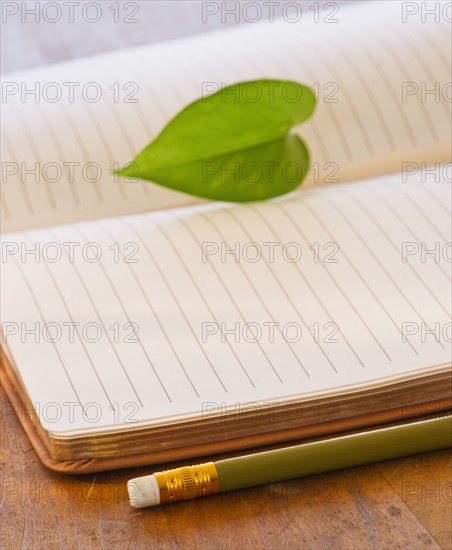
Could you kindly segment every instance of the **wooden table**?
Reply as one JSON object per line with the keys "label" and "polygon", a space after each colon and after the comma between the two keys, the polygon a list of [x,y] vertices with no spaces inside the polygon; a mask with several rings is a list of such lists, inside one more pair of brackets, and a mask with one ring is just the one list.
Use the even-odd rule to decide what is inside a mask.
{"label": "wooden table", "polygon": [[[7,399],[1,390],[1,548],[6,550],[35,548],[40,550],[65,549],[215,548],[242,549],[248,548],[383,549],[452,549],[452,458],[449,450],[349,470],[156,509],[132,510],[128,504],[126,480],[149,472],[146,468],[77,477],[66,477],[49,472],[40,464]],[[203,30],[210,30],[213,25],[201,25],[198,5],[184,2],[171,6],[156,2],[141,2],[139,22],[133,27],[113,23],[108,19],[101,20],[94,29],[85,23],[36,24],[31,20],[25,24],[12,20],[2,27],[2,71],[9,71]],[[167,18],[170,9],[177,10],[178,16]]]}
{"label": "wooden table", "polygon": [[6,550],[21,549],[80,549],[203,548],[245,549],[249,548],[290,549],[425,549],[452,548],[452,457],[448,450],[253,489],[159,508],[135,510],[129,506],[126,485],[127,479],[148,473],[150,468],[144,468],[75,477],[58,475],[45,469],[38,459],[1,389],[2,422],[1,426],[2,498],[1,547]]}

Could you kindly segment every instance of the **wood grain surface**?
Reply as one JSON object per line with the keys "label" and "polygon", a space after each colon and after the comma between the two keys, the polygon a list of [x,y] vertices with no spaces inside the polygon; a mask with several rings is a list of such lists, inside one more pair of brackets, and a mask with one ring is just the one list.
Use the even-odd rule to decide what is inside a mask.
{"label": "wood grain surface", "polygon": [[[126,480],[150,472],[145,468],[78,477],[65,477],[46,470],[37,458],[2,389],[1,394],[1,499],[0,547],[5,550],[26,549],[139,549],[150,548],[305,549],[452,549],[452,459],[450,451],[442,451],[254,489],[161,508],[136,510],[130,508],[127,497]],[[2,26],[2,72],[10,71],[95,53],[212,29],[215,25],[202,25],[199,13],[199,2],[172,2],[171,9],[162,2],[140,2],[140,22],[134,27],[113,23],[106,17],[94,26],[62,22],[53,25],[12,20]]]}

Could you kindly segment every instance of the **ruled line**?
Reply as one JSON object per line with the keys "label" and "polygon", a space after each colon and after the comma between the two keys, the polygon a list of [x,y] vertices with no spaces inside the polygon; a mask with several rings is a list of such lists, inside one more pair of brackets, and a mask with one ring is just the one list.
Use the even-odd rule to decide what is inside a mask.
{"label": "ruled line", "polygon": [[[82,160],[85,164],[88,164],[90,157],[84,143],[84,139],[80,134],[77,125],[75,124],[69,109],[66,109],[65,103],[61,103],[61,108],[67,121],[68,121],[70,130],[75,140],[79,147],[80,151],[82,155]],[[98,203],[103,203],[104,199],[98,181],[95,181],[92,183]]]}
{"label": "ruled line", "polygon": [[[153,141],[155,137],[155,133],[151,127],[148,120],[144,110],[142,109],[140,98],[134,105],[133,103],[133,107],[137,112],[137,118],[140,122],[145,133],[148,137],[149,142]],[[135,157],[138,151],[133,142],[127,133],[128,145],[131,159]],[[145,195],[149,195],[150,191],[150,185],[145,181],[141,181],[141,187]],[[122,115],[118,113],[121,120],[121,125],[125,125],[122,119]],[[141,81],[139,86],[136,82],[139,87],[138,94],[142,90]],[[113,60],[109,58],[110,64],[106,67],[110,67],[111,63]],[[115,75],[115,70],[108,74]],[[130,56],[128,56],[127,60],[130,61]]]}
{"label": "ruled line", "polygon": [[[153,85],[147,77],[147,72],[144,71],[139,58],[131,57],[129,62],[134,66],[134,70],[139,74],[141,81],[145,83],[145,90],[147,94],[151,99],[153,108],[154,107],[162,119],[158,126],[163,126],[161,125],[170,121],[171,117],[170,113],[165,104],[159,96],[159,94],[155,93]],[[168,81],[166,77],[159,72],[159,75],[162,82],[167,83]],[[173,86],[171,84],[170,88],[174,92]]]}
{"label": "ruled line", "polygon": [[[298,263],[292,263],[300,276],[313,295],[320,306],[331,320],[333,321],[333,317],[320,297],[313,287],[309,282],[303,271]],[[363,368],[365,368],[365,364],[359,356],[341,329],[337,324],[338,329],[338,333],[341,335],[352,353]],[[282,240],[280,236],[273,226],[272,226],[266,221],[267,226],[274,234],[277,239],[281,244]],[[291,216],[287,214],[287,218],[290,224],[297,230],[297,228],[294,223]],[[308,246],[309,247],[312,245],[299,230],[300,235]],[[279,210],[283,210],[280,207]],[[264,220],[262,216],[260,217]]]}
{"label": "ruled line", "polygon": [[[220,328],[220,329],[224,337],[223,329],[222,331],[221,326],[211,308],[200,289],[200,288],[185,261],[182,257],[179,251],[170,238],[168,234],[163,228],[163,226],[154,221],[149,214],[147,218],[160,233],[168,244],[175,255],[178,259],[179,263],[183,268],[186,274],[197,291],[197,292],[210,314],[212,318]],[[255,388],[255,384],[248,372],[227,338],[225,340],[243,372],[253,388]]]}
{"label": "ruled line", "polygon": [[[26,187],[26,182],[24,182],[20,176],[20,169],[17,174],[17,179],[21,193],[25,203],[28,212],[32,217],[35,213],[30,196]],[[18,158],[12,145],[6,135],[6,133],[3,133],[2,138],[2,153],[5,159],[4,149],[5,144],[9,152],[8,158],[11,158],[13,162],[19,169],[20,165]],[[6,189],[2,184],[2,189],[4,188],[6,196]]]}
{"label": "ruled line", "polygon": [[[395,187],[394,185],[395,190],[402,196],[403,196],[406,201],[410,203],[417,212],[437,235],[445,242],[448,242],[448,240],[436,226],[433,222],[430,217],[426,216],[422,208],[415,202],[413,200],[409,193],[405,193],[399,186]],[[424,195],[425,191],[421,186],[418,186],[418,190],[419,188]],[[448,215],[450,218],[450,211],[444,208]],[[427,195],[431,198],[433,198],[432,194]]]}
{"label": "ruled line", "polygon": [[[155,132],[146,115],[146,111],[142,107],[140,99],[134,98],[139,100],[132,104],[134,110],[138,111],[139,115],[137,118],[146,134],[154,135]],[[107,74],[111,75],[113,78],[117,78],[117,64],[115,60],[108,58],[109,63],[105,65],[109,69]],[[133,154],[135,146],[129,135],[128,143],[130,148],[130,153]],[[136,93],[138,94],[143,90],[142,82],[139,83],[134,81],[128,81],[138,85],[138,89]],[[130,77],[138,80],[138,73],[130,72]],[[126,53],[123,58],[127,58],[127,63],[129,63],[131,56]],[[124,124],[123,119],[120,123]],[[118,115],[115,111],[115,117]]]}
{"label": "ruled line", "polygon": [[[103,130],[102,125],[99,121],[96,114],[97,110],[91,107],[90,113],[90,117],[93,124],[98,137],[99,137],[109,166],[114,165],[115,161],[114,155],[109,142]],[[123,200],[127,199],[127,195],[126,188],[122,179],[120,177],[118,186]]]}
{"label": "ruled line", "polygon": [[[411,142],[411,145],[415,147],[418,146],[414,131],[410,124],[404,109],[402,103],[393,88],[393,83],[389,80],[385,71],[374,54],[367,46],[364,40],[359,40],[359,48],[365,52],[369,60],[376,70],[384,84],[384,88],[388,93],[396,110],[400,117]],[[356,36],[351,31],[350,34],[357,47]]]}
{"label": "ruled line", "polygon": [[[425,187],[419,187],[424,195],[427,195],[432,201],[436,203],[438,207],[444,211],[449,217],[450,219],[451,214],[451,210],[446,207],[434,194],[428,194],[424,188]],[[450,182],[445,182],[447,181],[441,182],[440,180],[439,185],[447,186],[449,192],[450,186]],[[447,240],[443,235],[443,239],[447,242],[448,238]]]}
{"label": "ruled line", "polygon": [[[329,204],[336,213],[340,216],[343,221],[351,230],[380,268],[390,280],[405,300],[414,310],[417,313],[410,301],[400,287],[395,281],[394,279],[381,261],[368,245],[354,225],[344,216],[333,200],[322,197],[323,200]],[[385,311],[401,335],[403,335],[401,328],[397,323],[389,312],[384,306],[382,302],[377,298],[381,306]],[[409,341],[408,344],[417,353],[415,349]]]}
{"label": "ruled line", "polygon": [[[325,272],[358,317],[372,338],[389,361],[393,361],[392,360],[388,353],[382,345],[366,321],[359,312],[353,302],[348,296],[337,281],[323,263],[322,261],[318,264],[321,265]],[[305,235],[301,229],[299,224],[284,205],[278,203],[274,203],[274,206],[281,209],[289,218],[294,226],[305,241],[309,242]],[[355,267],[348,259],[348,257],[345,253],[344,256],[354,271],[360,279],[360,276]],[[304,200],[303,204],[306,208],[313,215],[312,211]],[[382,306],[375,296],[373,297],[382,308]],[[331,239],[335,242],[331,234],[327,233]],[[384,308],[383,311],[388,315]],[[302,202],[297,200],[293,202]],[[341,251],[343,253],[342,248]],[[368,289],[372,293],[372,291]]]}
{"label": "ruled line", "polygon": [[334,43],[337,51],[341,52],[343,57],[351,68],[358,81],[360,82],[361,86],[366,91],[366,96],[369,100],[371,104],[386,138],[389,149],[396,149],[392,134],[386,123],[385,119],[378,102],[367,82],[367,81],[350,56],[344,54],[344,50],[339,45],[338,40]]}
{"label": "ruled line", "polygon": [[[322,133],[319,129],[317,125],[314,117],[310,119],[310,124],[313,130],[318,143],[319,147],[323,154],[324,159],[329,159],[330,157],[329,149],[327,145],[324,141],[322,137]],[[288,78],[293,78],[293,72],[285,67],[284,68]],[[309,69],[304,66],[304,68],[314,84],[315,80],[312,75]],[[283,66],[280,61],[275,61],[275,58],[273,56],[273,60],[276,66],[280,65]],[[272,58],[272,53],[267,51],[267,55]],[[261,68],[260,66],[260,70],[265,74],[266,71]],[[319,99],[317,97],[317,102]]]}
{"label": "ruled line", "polygon": [[[52,283],[70,320],[76,332],[83,350],[85,354],[106,397],[111,407],[113,407],[113,403],[107,391],[97,370],[87,349],[84,341],[80,334],[79,330],[70,311],[70,310],[56,279],[53,274],[46,261],[42,262],[42,263],[46,272]],[[38,243],[25,234],[26,238],[29,242],[35,245]]]}
{"label": "ruled line", "polygon": [[[164,328],[160,319],[156,313],[147,293],[144,288],[139,278],[129,262],[124,262],[138,287],[154,319],[158,325],[165,338],[168,345],[172,351],[181,369],[184,374],[198,399],[200,395],[184,366],[176,350],[169,337],[167,332]],[[98,224],[109,238],[112,244],[116,242],[114,237],[102,222]],[[119,250],[120,255],[124,260],[125,256],[122,250]]]}
{"label": "ruled line", "polygon": [[[65,156],[58,140],[55,134],[52,126],[46,115],[45,110],[42,108],[37,110],[38,111],[42,121],[50,137],[52,143],[56,151],[58,159],[62,169],[64,165],[65,160]],[[68,187],[69,187],[73,200],[75,206],[80,208],[80,200],[73,181],[71,181],[69,177],[66,177]]]}
{"label": "ruled line", "polygon": [[[142,401],[131,380],[114,344],[96,305],[94,298],[88,288],[82,275],[76,265],[76,262],[70,262],[74,272],[82,286],[89,301],[94,311],[105,334],[120,365],[122,370],[138,400],[141,406],[143,406]],[[64,249],[63,244],[56,234],[52,230],[48,230],[48,232],[57,243]],[[65,254],[68,260],[70,259],[66,251]]]}
{"label": "ruled line", "polygon": [[11,214],[8,206],[8,202],[6,198],[6,195],[2,187],[0,187],[0,201],[3,214],[6,218],[7,219],[9,219]]}
{"label": "ruled line", "polygon": [[[223,67],[227,67],[229,74],[233,80],[237,81],[249,79],[248,68],[242,65],[234,64],[234,61],[223,55],[223,52],[217,48],[217,42],[212,41],[212,49],[216,49],[216,53],[214,54],[212,59],[217,62],[214,67],[221,66],[220,73],[216,72],[215,68],[212,69],[212,65],[209,65],[209,68],[213,73],[218,75],[218,83],[220,84],[221,80],[223,80],[222,75],[224,71]],[[201,53],[205,53],[205,50],[199,50],[199,49],[195,52],[199,55]],[[206,58],[204,55],[202,63],[206,65]]]}
{"label": "ruled line", "polygon": [[[266,265],[268,271],[284,295],[294,311],[304,326],[321,353],[334,371],[337,373],[337,370],[330,358],[318,341],[316,341],[304,318],[299,311],[293,300],[274,272],[272,268],[269,264],[266,258],[263,257],[264,261],[264,265]],[[226,211],[236,222],[247,237],[251,240],[253,240],[250,234],[241,221],[233,212],[234,211],[230,210]],[[273,234],[274,234],[269,224],[257,209],[253,207],[246,207],[255,213]],[[305,368],[306,373],[309,375]]]}
{"label": "ruled line", "polygon": [[[39,303],[27,278],[23,271],[17,258],[13,254],[12,258],[15,265],[20,273],[21,276],[35,305],[42,322],[44,326],[48,323],[47,322]],[[52,340],[52,346],[58,358],[60,364],[65,374],[77,400],[81,407],[83,411],[85,411],[84,407],[81,401],[77,391],[63,361],[60,353],[55,342]]]}
{"label": "ruled line", "polygon": [[[277,324],[277,329],[282,337],[283,335],[282,330],[279,325],[275,320],[268,307],[260,294],[257,290],[246,271],[243,267],[238,261],[237,266],[247,281],[250,287],[251,288],[273,323]],[[230,247],[230,243],[225,236],[214,222],[208,215],[200,214],[201,217],[207,221],[210,225],[218,234],[223,241]],[[310,377],[308,372],[298,355],[293,349],[293,345],[283,338],[288,348],[297,362],[303,370],[308,377]],[[226,210],[223,212],[227,213],[229,211]]]}
{"label": "ruled line", "polygon": [[[410,40],[410,45],[411,51],[415,54],[413,58],[418,61],[419,65],[421,66],[424,73],[430,80],[430,85],[436,86],[434,85],[438,80],[430,69],[430,64],[435,58],[434,56],[427,61],[417,47],[419,41],[423,41],[421,48],[424,53],[432,43],[433,45],[435,38],[432,40],[430,35],[428,40],[420,33],[416,33],[415,39]],[[451,113],[445,101],[439,101],[447,118],[450,122],[451,117]],[[446,74],[450,74],[450,63],[448,68],[445,64]],[[438,57],[438,50],[436,50],[436,54]],[[389,22],[388,24],[389,28],[391,26]]]}
{"label": "ruled line", "polygon": [[[168,86],[166,87],[170,90],[174,97],[179,103],[177,111],[181,110],[186,104],[185,98],[179,93],[179,89],[177,85],[175,85],[171,77],[162,68],[162,64],[160,64],[158,69],[159,73],[159,77],[162,82]],[[185,67],[176,62],[177,70],[184,74],[187,79],[188,74],[185,70]],[[169,122],[170,118],[168,114],[165,120],[166,123]],[[166,51],[166,57],[171,59]],[[165,111],[168,113],[174,110],[167,111],[165,107]],[[171,61],[175,62],[174,57]]]}
{"label": "ruled line", "polygon": [[[372,31],[377,39],[380,47],[384,50],[386,49],[387,56],[394,61],[397,66],[399,73],[404,75],[404,80],[407,82],[413,82],[415,79],[408,72],[407,65],[402,62],[397,50],[385,41],[383,36],[379,34],[376,28],[372,26]],[[434,124],[430,115],[430,111],[423,107],[420,94],[416,94],[415,98],[417,102],[418,111],[423,117],[429,129],[431,136],[435,143],[439,142],[439,138]],[[407,56],[411,55],[411,51],[406,47],[406,43],[402,40],[400,40],[397,45],[405,48],[405,55]]]}
{"label": "ruled line", "polygon": [[[365,183],[363,185],[368,193],[379,199],[393,215],[394,217],[398,219],[405,229],[414,240],[417,244],[421,245],[421,240],[419,237],[403,218],[403,217],[398,215],[396,211],[392,207],[388,200],[374,189],[372,185]],[[427,255],[428,258],[439,271],[446,276],[448,282],[450,279],[447,272],[443,268],[442,264],[433,260],[430,255]],[[396,185],[391,188],[397,191]]]}
{"label": "ruled line", "polygon": [[[231,292],[225,283],[219,275],[218,270],[212,262],[208,262],[211,267],[222,287],[225,291],[231,302],[244,323],[246,323],[246,320],[241,310]],[[258,340],[255,345],[258,347],[265,358],[268,364],[280,382],[283,383],[283,381],[277,370],[270,359]],[[196,244],[196,246],[201,246],[196,236],[191,229],[188,224],[184,221],[182,217],[174,216],[182,225],[190,235],[192,239]]]}
{"label": "ruled line", "polygon": [[353,114],[354,119],[362,139],[365,144],[370,157],[375,157],[375,151],[371,140],[358,110],[357,110],[354,102],[345,80],[341,79],[330,62],[327,55],[325,55],[322,49],[314,42],[310,42],[309,47],[313,49],[315,53],[314,56],[321,58],[323,62],[328,69],[335,80],[337,82],[350,110]]}
{"label": "ruled line", "polygon": [[155,257],[146,243],[139,235],[134,226],[125,218],[120,218],[120,221],[133,233],[135,237],[146,252],[154,267],[158,272],[161,280],[164,284],[171,296],[186,324],[192,334],[197,345],[203,355],[226,393],[229,393],[225,385],[214,366],[212,362],[208,356],[206,351],[199,341],[194,329],[189,321],[185,312],[175,294],[172,288],[155,258]]}
{"label": "ruled line", "polygon": [[[437,38],[436,32],[433,39],[425,40],[424,38],[424,43],[433,50],[436,56],[436,59],[440,60],[446,73],[449,74],[451,69],[451,62],[452,62],[451,58],[448,59],[444,56],[443,51],[436,42]],[[450,23],[450,19],[448,22]]]}
{"label": "ruled line", "polygon": [[[11,102],[11,107],[23,131],[23,134],[28,142],[36,160],[41,167],[46,163],[42,163],[42,159],[38,151],[38,148],[31,132],[26,122],[23,120],[20,109],[16,109],[14,102]],[[54,211],[58,210],[54,195],[50,186],[50,184],[43,176],[42,171],[40,171],[40,175],[44,183],[44,187],[49,204],[52,210]]]}
{"label": "ruled line", "polygon": [[[343,247],[341,247],[342,253],[355,273],[373,297],[382,310],[395,326],[400,330],[395,320],[371,287],[367,282],[362,274],[345,251]],[[322,196],[323,200],[331,205],[333,208],[351,228],[367,250],[366,244],[354,227],[348,222],[334,202]],[[316,219],[319,224],[331,239],[335,239],[324,223],[317,214],[314,209],[309,206],[308,201],[305,201],[304,205]],[[371,254],[382,269],[392,281],[392,278],[378,258],[377,258],[370,249]]]}
{"label": "ruled line", "polygon": [[[398,248],[379,223],[367,208],[356,198],[352,196],[347,192],[340,189],[339,193],[346,195],[355,203],[356,203],[374,224],[378,228],[380,232],[391,246],[395,250],[396,254],[400,254]],[[449,314],[442,304],[432,292],[431,290],[425,283],[411,264],[407,263],[408,267],[416,277],[421,284],[444,311],[445,311],[447,316]],[[389,275],[395,285],[399,290],[399,291],[405,298],[413,310],[428,327],[428,325],[418,311],[390,275]],[[379,261],[375,254],[370,249],[370,252],[379,263]],[[380,262],[382,268],[386,271],[384,267]],[[441,342],[440,341],[440,346],[444,347]]]}
{"label": "ruled line", "polygon": [[[396,253],[399,254],[400,252],[396,244],[387,232],[377,220],[367,207],[365,207],[361,201],[355,197],[353,197],[352,200],[361,207],[361,208],[379,229]],[[444,312],[448,317],[450,314],[436,295],[432,292],[431,288],[427,285],[421,276],[411,264],[407,262],[406,264],[408,267],[418,280],[420,284],[424,287],[433,299]],[[345,191],[341,190],[340,192],[346,194],[350,197],[349,193]],[[397,218],[400,219],[400,216]]]}
{"label": "ruled line", "polygon": [[[121,308],[128,323],[132,323],[126,308],[123,302],[104,265],[102,261],[98,261],[98,265],[104,277],[112,291],[117,301]],[[147,360],[149,365],[153,371],[161,386],[166,396],[170,402],[172,401],[170,395],[158,374],[157,370],[146,349],[140,337],[136,333],[135,335],[137,341],[145,356]],[[80,229],[74,226],[74,228],[81,236],[85,242],[88,242],[86,238],[83,234]],[[131,384],[133,385],[129,377],[129,379]],[[126,370],[125,372],[128,376]]]}

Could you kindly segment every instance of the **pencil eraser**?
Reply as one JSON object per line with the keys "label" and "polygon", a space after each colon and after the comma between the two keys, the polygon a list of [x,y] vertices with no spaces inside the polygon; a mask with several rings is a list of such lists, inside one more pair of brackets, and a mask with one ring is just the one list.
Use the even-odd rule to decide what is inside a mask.
{"label": "pencil eraser", "polygon": [[131,506],[138,508],[141,508],[151,506],[155,506],[160,504],[160,490],[155,475],[149,475],[129,480],[127,484],[128,492]]}

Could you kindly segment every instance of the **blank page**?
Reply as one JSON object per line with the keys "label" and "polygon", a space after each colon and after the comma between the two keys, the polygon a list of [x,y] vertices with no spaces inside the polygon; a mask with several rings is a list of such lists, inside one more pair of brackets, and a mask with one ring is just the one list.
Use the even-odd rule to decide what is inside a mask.
{"label": "blank page", "polygon": [[450,187],[439,173],[429,183],[414,179],[407,185],[399,174],[364,182],[301,191],[289,198],[242,206],[208,205],[85,223],[11,235],[3,240],[2,317],[3,341],[45,429],[60,435],[124,428],[128,421],[149,424],[199,416],[209,403],[231,408],[236,403],[278,402],[362,387],[447,368],[450,363]]}

